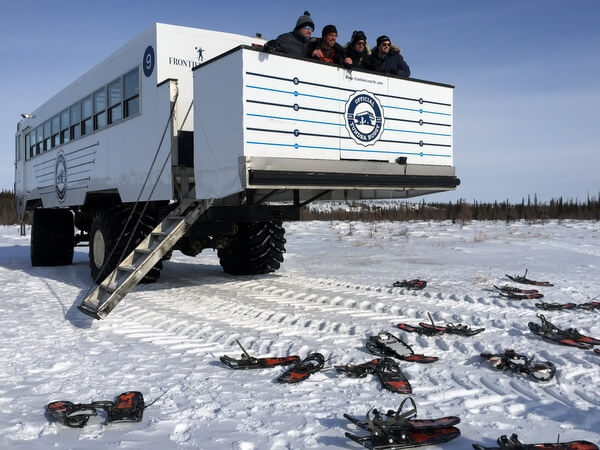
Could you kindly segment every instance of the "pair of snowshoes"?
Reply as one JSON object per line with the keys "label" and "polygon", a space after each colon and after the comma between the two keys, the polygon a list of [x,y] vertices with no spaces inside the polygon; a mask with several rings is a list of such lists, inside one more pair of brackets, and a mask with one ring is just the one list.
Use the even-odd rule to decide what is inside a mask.
{"label": "pair of snowshoes", "polygon": [[391,357],[409,362],[426,363],[431,363],[437,361],[439,358],[432,356],[427,356],[420,354],[415,354],[412,348],[406,343],[399,338],[392,334],[387,332],[383,332],[377,335],[369,337],[366,344],[367,349],[374,355],[385,357]]}
{"label": "pair of snowshoes", "polygon": [[142,393],[137,391],[129,391],[119,395],[115,402],[111,401],[93,401],[87,404],[75,404],[69,401],[56,401],[52,402],[47,405],[47,412],[51,417],[67,426],[77,428],[82,428],[87,424],[90,417],[98,415],[98,409],[104,410],[106,414],[106,423],[117,422],[141,422],[145,407]]}
{"label": "pair of snowshoes", "polygon": [[506,349],[503,354],[482,353],[479,355],[491,362],[497,370],[510,371],[517,373],[521,373],[529,375],[534,380],[540,382],[550,381],[555,376],[556,368],[554,364],[550,361],[533,363],[533,359],[517,353],[511,349]]}
{"label": "pair of snowshoes", "polygon": [[[461,422],[459,417],[449,416],[436,419],[416,419],[417,412],[414,400],[409,397],[403,400],[397,411],[391,410],[383,414],[374,408],[368,411],[364,421],[348,414],[344,414],[345,418],[361,429],[371,433],[365,436],[359,436],[348,432],[344,433],[348,438],[371,450],[391,450],[433,445],[447,442],[460,436],[460,430],[454,426]],[[412,404],[413,408],[406,412],[402,411],[408,399]]]}
{"label": "pair of snowshoes", "polygon": [[598,450],[598,447],[594,444],[590,442],[581,440],[577,441],[566,442],[529,444],[524,444],[520,442],[516,434],[512,434],[509,438],[505,434],[497,440],[498,447],[487,447],[473,443],[473,448],[476,450],[529,450],[543,449],[552,450]]}
{"label": "pair of snowshoes", "polygon": [[337,372],[353,377],[362,378],[370,374],[377,375],[383,388],[395,393],[406,394],[412,393],[412,388],[408,380],[394,360],[390,358],[382,358],[355,365],[348,364],[340,366],[334,366]]}
{"label": "pair of snowshoes", "polygon": [[576,328],[560,329],[546,319],[542,313],[537,316],[541,319],[541,324],[530,322],[528,324],[529,329],[535,334],[553,342],[563,345],[575,347],[583,349],[590,349],[596,345],[600,345],[600,340],[588,336],[582,335]]}
{"label": "pair of snowshoes", "polygon": [[499,294],[504,297],[517,300],[530,299],[539,299],[545,296],[535,289],[523,289],[507,285],[500,287],[493,285],[496,289],[500,291]]}
{"label": "pair of snowshoes", "polygon": [[405,288],[409,290],[420,290],[424,289],[427,285],[427,281],[419,279],[411,279],[413,280],[409,280],[397,281],[392,284],[392,287],[398,287]]}
{"label": "pair of snowshoes", "polygon": [[527,273],[529,269],[526,269],[524,275],[522,276],[505,274],[508,278],[514,281],[522,284],[526,284],[540,286],[544,286],[549,287],[554,286],[553,284],[547,281],[539,281],[533,280],[526,278]]}

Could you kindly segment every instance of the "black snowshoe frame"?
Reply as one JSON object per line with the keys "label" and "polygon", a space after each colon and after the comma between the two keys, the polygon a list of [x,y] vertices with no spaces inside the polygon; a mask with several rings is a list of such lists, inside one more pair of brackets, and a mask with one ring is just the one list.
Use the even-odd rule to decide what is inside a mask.
{"label": "black snowshoe frame", "polygon": [[[461,422],[458,417],[452,416],[435,419],[418,420],[413,418],[418,414],[415,403],[411,397],[407,397],[402,401],[397,411],[391,410],[384,414],[373,408],[366,413],[366,422],[345,413],[344,418],[371,434],[362,437],[346,432],[345,436],[371,450],[388,450],[433,445],[449,441],[459,436],[461,432],[453,426]],[[407,401],[411,401],[412,407],[409,411],[402,412]]]}
{"label": "black snowshoe frame", "polygon": [[534,380],[540,382],[550,381],[555,376],[556,368],[554,364],[549,361],[533,363],[533,359],[517,353],[511,349],[506,349],[503,354],[483,353],[479,355],[490,361],[496,369],[504,371],[511,371],[517,373],[521,373],[529,375]]}
{"label": "black snowshoe frame", "polygon": [[397,328],[409,332],[416,332],[420,335],[431,336],[437,336],[445,333],[448,334],[454,334],[464,336],[466,337],[475,335],[485,330],[485,328],[473,329],[466,325],[459,323],[457,324],[449,323],[445,325],[436,325],[433,320],[432,316],[428,313],[431,323],[421,322],[416,327],[408,324],[401,323],[396,325]]}
{"label": "black snowshoe frame", "polygon": [[539,281],[533,280],[526,278],[528,270],[527,268],[523,276],[505,274],[508,278],[514,281],[522,284],[526,284],[540,286],[550,286],[548,287],[554,286],[553,284],[547,281]]}
{"label": "black snowshoe frame", "polygon": [[437,361],[437,357],[415,354],[412,348],[405,342],[396,336],[387,332],[382,332],[377,335],[371,336],[367,340],[366,345],[367,349],[374,355],[385,357],[393,357],[405,361],[423,363],[431,363]]}
{"label": "black snowshoe frame", "polygon": [[317,372],[322,369],[325,363],[325,357],[320,353],[316,352],[308,355],[304,360],[296,362],[294,366],[288,369],[277,378],[277,381],[281,383],[297,383],[305,380],[309,378],[309,376]]}

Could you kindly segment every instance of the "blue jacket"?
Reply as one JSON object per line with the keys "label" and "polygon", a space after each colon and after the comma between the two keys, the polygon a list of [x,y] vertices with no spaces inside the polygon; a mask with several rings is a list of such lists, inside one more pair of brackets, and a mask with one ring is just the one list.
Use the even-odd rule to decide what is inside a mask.
{"label": "blue jacket", "polygon": [[287,33],[282,34],[275,39],[267,42],[264,47],[264,50],[268,52],[274,52],[286,54],[291,56],[308,57],[307,52],[310,39],[305,37],[297,31],[292,31]]}
{"label": "blue jacket", "polygon": [[381,59],[378,48],[374,49],[365,66],[365,68],[378,72],[406,77],[410,77],[410,68],[404,60],[398,48],[393,45],[388,54],[385,54]]}

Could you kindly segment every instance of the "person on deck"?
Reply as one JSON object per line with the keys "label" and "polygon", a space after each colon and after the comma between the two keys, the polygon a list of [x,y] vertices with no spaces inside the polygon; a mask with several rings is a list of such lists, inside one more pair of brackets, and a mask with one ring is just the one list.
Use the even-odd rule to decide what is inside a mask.
{"label": "person on deck", "polygon": [[373,50],[371,55],[368,59],[365,67],[373,71],[405,77],[409,77],[411,72],[409,67],[403,58],[398,47],[392,44],[390,38],[387,36],[383,35],[377,38],[377,45]]}
{"label": "person on deck", "polygon": [[308,11],[305,11],[303,15],[298,18],[296,25],[293,31],[282,34],[275,39],[267,42],[264,46],[264,50],[268,52],[274,52],[286,54],[290,56],[304,57],[308,57],[308,48],[311,36],[314,29],[314,23]]}
{"label": "person on deck", "polygon": [[345,50],[341,45],[336,42],[338,35],[336,27],[333,25],[327,25],[322,29],[322,38],[311,40],[308,50],[309,57],[325,62],[332,63],[342,66],[345,65],[351,65],[353,60],[345,57]]}

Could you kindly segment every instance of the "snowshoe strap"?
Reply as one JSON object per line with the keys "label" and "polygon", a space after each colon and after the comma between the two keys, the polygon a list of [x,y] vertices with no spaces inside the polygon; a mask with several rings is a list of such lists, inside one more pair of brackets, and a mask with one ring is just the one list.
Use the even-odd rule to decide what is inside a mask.
{"label": "snowshoe strap", "polygon": [[[409,419],[417,416],[417,408],[414,399],[411,397],[406,397],[401,403],[398,409],[390,419],[392,419],[392,417],[394,421],[400,421],[404,422]],[[403,413],[401,413],[403,409],[405,404],[409,400],[412,404],[412,409],[409,410]]]}

